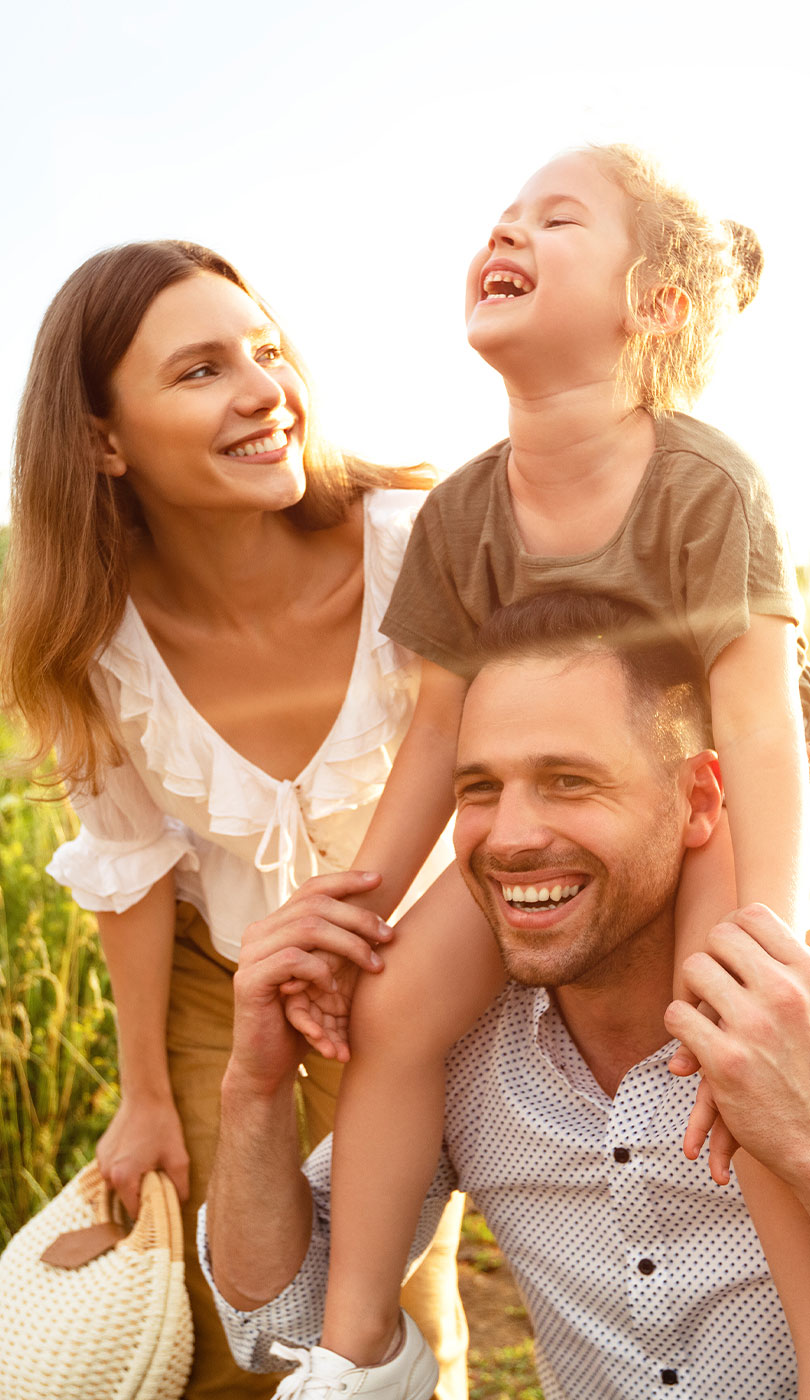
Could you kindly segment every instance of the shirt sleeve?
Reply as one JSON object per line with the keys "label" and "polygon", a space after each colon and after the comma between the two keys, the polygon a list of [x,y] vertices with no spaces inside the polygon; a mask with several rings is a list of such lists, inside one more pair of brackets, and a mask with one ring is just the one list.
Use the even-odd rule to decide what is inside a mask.
{"label": "shirt sleeve", "polygon": [[[233,1356],[239,1366],[248,1371],[263,1372],[287,1369],[290,1364],[288,1357],[273,1352],[273,1345],[313,1347],[320,1339],[328,1269],[330,1223],[331,1134],[312,1153],[302,1167],[311,1187],[313,1203],[313,1225],[309,1250],[298,1274],[277,1297],[257,1309],[245,1312],[231,1306],[218,1291],[213,1280],[207,1236],[205,1204],[198,1214],[197,1246],[202,1271],[208,1283]],[[408,1275],[413,1271],[430,1245],[445,1205],[455,1186],[454,1175],[448,1159],[443,1155],[424,1205],[409,1259]]]}
{"label": "shirt sleeve", "polygon": [[[442,505],[442,488],[435,488],[416,518],[399,576],[381,626],[383,632],[422,657],[466,678],[471,674],[471,660],[479,625],[463,605],[455,573]],[[456,526],[463,534],[463,515]]]}
{"label": "shirt sleeve", "polygon": [[55,880],[71,888],[74,899],[82,907],[91,911],[122,913],[144,898],[156,881],[181,862],[186,869],[200,868],[188,829],[159,810],[131,762],[127,759],[106,771],[102,790],[97,796],[73,794],[70,801],[82,824],[78,837],[59,846],[46,869]]}

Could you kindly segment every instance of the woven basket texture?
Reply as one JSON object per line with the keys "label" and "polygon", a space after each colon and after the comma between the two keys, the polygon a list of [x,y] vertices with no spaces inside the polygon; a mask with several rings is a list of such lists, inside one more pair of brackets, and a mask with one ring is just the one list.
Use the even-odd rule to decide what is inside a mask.
{"label": "woven basket texture", "polygon": [[108,1220],[116,1213],[95,1162],[90,1164],[13,1238],[0,1258],[0,1400],[181,1400],[193,1357],[193,1333],[188,1295],[185,1288],[180,1211],[174,1188],[166,1174],[151,1172],[142,1181],[140,1214],[130,1234],[108,1252],[72,1271],[42,1263],[41,1254],[59,1235]]}

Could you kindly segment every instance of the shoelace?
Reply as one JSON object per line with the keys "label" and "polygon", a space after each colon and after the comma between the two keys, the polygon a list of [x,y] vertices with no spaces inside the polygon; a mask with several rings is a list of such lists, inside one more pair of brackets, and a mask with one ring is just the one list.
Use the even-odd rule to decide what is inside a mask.
{"label": "shoelace", "polygon": [[347,1384],[339,1378],[319,1375],[312,1369],[313,1353],[306,1349],[289,1346],[281,1343],[273,1343],[273,1354],[295,1363],[296,1369],[281,1379],[276,1389],[276,1396],[286,1400],[294,1400],[305,1388],[308,1395],[319,1393],[326,1396],[332,1393],[343,1393],[348,1389]]}

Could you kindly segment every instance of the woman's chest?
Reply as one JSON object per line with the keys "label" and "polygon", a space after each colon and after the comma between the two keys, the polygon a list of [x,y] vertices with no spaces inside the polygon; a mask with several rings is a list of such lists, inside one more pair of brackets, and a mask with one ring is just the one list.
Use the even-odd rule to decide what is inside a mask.
{"label": "woman's chest", "polygon": [[254,765],[276,779],[293,779],[305,768],[326,739],[342,707],[350,685],[360,633],[363,601],[362,577],[351,590],[344,589],[339,605],[310,611],[292,610],[267,620],[261,627],[232,627],[202,631],[189,626],[162,632],[154,619],[148,630],[182,697],[178,696],[178,723],[192,723],[194,717],[183,713],[183,698],[228,745]]}

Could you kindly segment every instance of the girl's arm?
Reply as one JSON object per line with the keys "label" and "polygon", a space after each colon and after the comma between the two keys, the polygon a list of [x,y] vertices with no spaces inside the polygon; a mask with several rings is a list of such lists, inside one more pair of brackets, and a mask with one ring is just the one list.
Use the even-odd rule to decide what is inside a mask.
{"label": "girl's arm", "polygon": [[175,879],[171,870],[154,884],[147,895],[124,913],[101,912],[97,915],[102,946],[110,974],[117,1011],[119,1058],[122,1102],[110,1126],[98,1142],[97,1160],[105,1178],[114,1188],[132,1217],[137,1213],[141,1177],[147,1170],[162,1167],[172,1179],[182,1200],[188,1196],[188,1156],[169,1080],[166,1031],[175,919]]}
{"label": "girl's arm", "polygon": [[[375,872],[382,877],[367,893],[352,894],[351,903],[384,919],[396,908],[444,829],[454,810],[453,774],[458,726],[467,683],[463,679],[431,662],[423,661],[420,691],[411,724],[402,743],[366,835],[353,864],[355,869]],[[344,1015],[336,1016],[335,1001],[343,1014],[351,1001],[358,970],[349,962],[335,972],[335,998],[318,985],[292,981],[283,988],[288,1019],[319,1053],[329,1058],[348,1059]]]}
{"label": "girl's arm", "polygon": [[738,906],[758,901],[772,908],[803,940],[810,878],[808,871],[808,821],[810,787],[798,687],[795,627],[784,618],[753,615],[749,631],[726,647],[712,667],[709,678],[714,737],[724,783],[734,860]]}
{"label": "girl's arm", "polygon": [[458,729],[467,682],[462,678],[429,661],[423,660],[420,688],[414,714],[353,867],[377,872],[383,877],[378,888],[354,901],[387,918],[400,902],[449,821],[454,810],[453,772]]}
{"label": "girl's arm", "polygon": [[[808,818],[808,770],[798,690],[795,628],[784,618],[753,615],[749,631],[726,647],[712,667],[709,678],[714,736],[726,793],[738,906],[759,902],[769,906],[803,942],[806,925]],[[810,1218],[790,1189],[745,1152],[735,1158],[737,1174],[789,1322],[798,1358],[800,1400],[810,1398],[810,1331],[806,1303],[810,1282]],[[701,948],[709,931],[703,928]]]}

